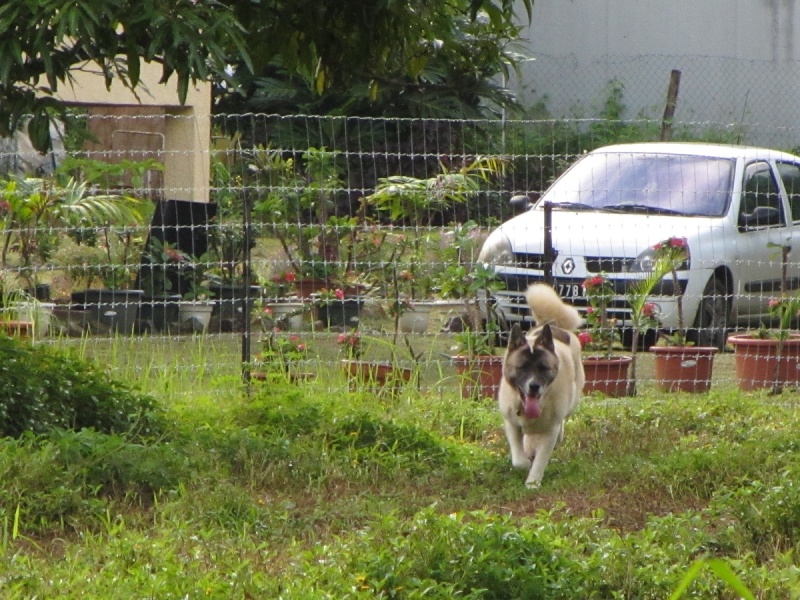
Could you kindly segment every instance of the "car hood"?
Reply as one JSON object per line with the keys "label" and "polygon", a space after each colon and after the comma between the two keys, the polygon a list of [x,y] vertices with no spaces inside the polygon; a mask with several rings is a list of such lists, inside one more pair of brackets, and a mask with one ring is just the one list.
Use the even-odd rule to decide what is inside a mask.
{"label": "car hood", "polygon": [[[552,214],[552,243],[557,253],[557,264],[567,257],[593,256],[634,258],[655,244],[670,237],[685,237],[691,246],[693,240],[721,224],[720,218],[632,214],[595,211],[572,211],[554,210]],[[544,252],[544,214],[542,210],[533,209],[508,221],[501,226],[501,231],[510,241],[515,254],[538,254]]]}

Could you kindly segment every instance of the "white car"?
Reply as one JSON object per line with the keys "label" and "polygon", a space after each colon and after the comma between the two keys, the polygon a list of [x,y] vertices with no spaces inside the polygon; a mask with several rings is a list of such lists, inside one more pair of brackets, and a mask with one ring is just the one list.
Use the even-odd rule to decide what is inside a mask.
{"label": "white car", "polygon": [[[604,273],[613,283],[617,294],[611,311],[623,328],[623,338],[630,346],[629,317],[625,291],[652,266],[653,245],[672,237],[686,238],[691,258],[678,273],[683,295],[684,315],[690,338],[700,345],[724,347],[727,330],[737,327],[755,327],[769,322],[768,302],[782,293],[782,246],[791,247],[787,263],[787,293],[796,293],[800,279],[800,157],[769,149],[711,144],[663,142],[617,145],[597,149],[581,157],[529,208],[490,233],[478,259],[493,266],[507,288],[495,294],[496,310],[509,323],[532,324],[522,293],[529,283],[545,280],[548,261],[545,237],[552,238],[551,280],[559,293],[580,308],[588,305],[581,285],[588,276]],[[670,278],[665,278],[651,298],[665,331],[678,327],[677,304]],[[545,203],[550,203],[552,223],[548,237],[545,229]]]}

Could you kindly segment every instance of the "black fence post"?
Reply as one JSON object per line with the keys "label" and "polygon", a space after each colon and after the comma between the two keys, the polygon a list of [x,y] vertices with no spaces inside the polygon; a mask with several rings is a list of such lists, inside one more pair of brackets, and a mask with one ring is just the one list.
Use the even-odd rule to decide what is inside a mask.
{"label": "black fence post", "polygon": [[545,283],[551,286],[553,285],[553,267],[555,256],[552,240],[552,206],[551,202],[547,201],[543,203],[544,219],[544,238],[543,242],[544,248],[544,279]]}
{"label": "black fence post", "polygon": [[251,202],[250,193],[246,189],[243,194],[243,226],[244,249],[243,263],[244,291],[242,298],[241,314],[243,315],[242,332],[242,378],[249,385],[251,378],[250,362],[251,358],[251,313],[250,309],[251,279],[252,231]]}

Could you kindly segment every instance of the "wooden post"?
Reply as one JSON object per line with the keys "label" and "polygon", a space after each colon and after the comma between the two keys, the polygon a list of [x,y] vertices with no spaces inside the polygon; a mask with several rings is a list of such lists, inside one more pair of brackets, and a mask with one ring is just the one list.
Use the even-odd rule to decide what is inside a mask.
{"label": "wooden post", "polygon": [[671,72],[670,80],[665,108],[662,120],[661,141],[670,141],[672,130],[672,123],[677,102],[681,73],[679,70],[673,69]]}

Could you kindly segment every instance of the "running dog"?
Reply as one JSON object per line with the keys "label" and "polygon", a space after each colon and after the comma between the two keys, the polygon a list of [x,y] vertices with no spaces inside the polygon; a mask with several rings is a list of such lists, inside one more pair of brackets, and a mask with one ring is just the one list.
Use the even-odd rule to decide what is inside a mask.
{"label": "running dog", "polygon": [[581,358],[581,347],[574,330],[581,325],[582,319],[575,308],[563,302],[551,286],[533,283],[526,292],[526,298],[537,325],[526,335],[516,323],[512,328],[503,364],[503,376],[498,395],[499,408],[502,415],[513,467],[529,470],[525,486],[533,489],[539,486],[555,446],[563,439],[565,421],[573,412],[579,403],[585,379]]}

